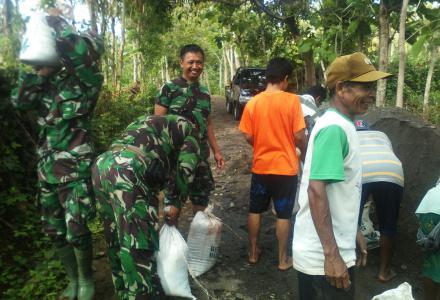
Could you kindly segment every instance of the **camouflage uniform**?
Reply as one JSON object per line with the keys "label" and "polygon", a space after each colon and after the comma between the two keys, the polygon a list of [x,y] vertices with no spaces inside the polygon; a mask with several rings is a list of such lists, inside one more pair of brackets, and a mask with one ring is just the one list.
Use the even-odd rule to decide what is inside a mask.
{"label": "camouflage uniform", "polygon": [[[199,130],[200,148],[200,161],[198,165],[194,181],[190,186],[189,197],[193,204],[197,205],[206,206],[208,202],[210,193],[214,188],[214,182],[208,159],[210,154],[210,150],[208,144],[208,134],[207,119],[211,111],[211,98],[207,88],[197,82],[193,83],[188,83],[184,78],[180,77],[165,84],[161,89],[156,99],[156,104],[168,108],[168,114],[174,114],[182,116],[186,118]],[[179,196],[172,193],[172,189],[167,189],[165,192],[167,199],[174,199]],[[180,199],[183,201],[186,199]]]}
{"label": "camouflage uniform", "polygon": [[[108,151],[100,155],[92,169],[93,184],[98,204],[98,210],[103,220],[105,237],[108,244],[108,251],[114,284],[118,295],[122,299],[158,299],[164,296],[156,271],[156,263],[154,259],[154,252],[159,249],[158,244],[158,200],[157,195],[169,178],[170,173],[175,174],[176,180],[170,185],[175,193],[186,197],[188,192],[188,184],[192,182],[199,157],[198,133],[186,119],[173,115],[165,116],[143,116],[128,126],[122,137],[114,142]],[[164,205],[172,205],[181,208],[180,200],[172,202],[167,201]]]}
{"label": "camouflage uniform", "polygon": [[18,86],[12,93],[12,104],[19,109],[31,109],[36,110],[38,117],[38,140],[37,153],[38,157],[37,170],[39,182],[39,203],[41,207],[44,231],[53,239],[57,247],[62,247],[68,242],[79,248],[89,247],[91,243],[91,235],[86,222],[95,216],[94,200],[92,192],[90,176],[90,169],[94,156],[94,149],[89,135],[91,115],[95,106],[103,79],[96,61],[100,51],[93,47],[97,41],[77,35],[69,25],[59,17],[47,17],[49,24],[56,30],[56,45],[61,58],[61,69],[49,77],[41,77],[36,74],[22,72],[19,77]]}

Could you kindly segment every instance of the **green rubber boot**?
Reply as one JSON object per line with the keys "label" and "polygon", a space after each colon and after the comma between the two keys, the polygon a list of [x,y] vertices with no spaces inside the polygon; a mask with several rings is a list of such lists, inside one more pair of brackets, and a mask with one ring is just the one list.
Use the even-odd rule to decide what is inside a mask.
{"label": "green rubber boot", "polygon": [[77,299],[78,291],[78,272],[76,259],[73,247],[69,245],[61,248],[56,248],[55,250],[58,257],[61,261],[65,269],[67,276],[69,280],[69,284],[63,292],[59,297],[60,300],[72,300]]}
{"label": "green rubber boot", "polygon": [[93,251],[91,247],[85,250],[81,250],[76,248],[74,250],[78,266],[78,300],[91,300],[94,298],[95,290],[95,284],[93,278],[92,262],[93,260]]}

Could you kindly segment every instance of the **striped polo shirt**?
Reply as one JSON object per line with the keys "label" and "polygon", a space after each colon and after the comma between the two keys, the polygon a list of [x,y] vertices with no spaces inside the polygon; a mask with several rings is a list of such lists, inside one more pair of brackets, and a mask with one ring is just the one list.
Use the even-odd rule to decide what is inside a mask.
{"label": "striped polo shirt", "polygon": [[358,131],[360,146],[362,165],[362,183],[381,182],[391,182],[403,187],[404,185],[404,178],[402,164],[393,151],[391,142],[387,136],[387,135],[379,131],[367,130],[369,131]]}

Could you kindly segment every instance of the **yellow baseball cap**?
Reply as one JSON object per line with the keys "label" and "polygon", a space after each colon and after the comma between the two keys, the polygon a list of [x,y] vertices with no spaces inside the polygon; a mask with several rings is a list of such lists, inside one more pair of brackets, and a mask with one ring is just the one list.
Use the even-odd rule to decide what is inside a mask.
{"label": "yellow baseball cap", "polygon": [[327,75],[326,86],[330,89],[334,88],[337,81],[367,82],[371,82],[376,81],[380,79],[392,76],[392,74],[384,72],[378,71],[374,67],[369,59],[362,53],[357,52],[352,54],[343,56],[337,57],[328,68],[326,73]]}

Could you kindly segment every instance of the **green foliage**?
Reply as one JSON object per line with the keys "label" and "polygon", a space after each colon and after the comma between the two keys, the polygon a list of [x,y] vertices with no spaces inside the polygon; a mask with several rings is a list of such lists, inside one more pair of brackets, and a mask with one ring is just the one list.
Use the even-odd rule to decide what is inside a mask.
{"label": "green foliage", "polygon": [[118,95],[114,95],[110,89],[106,86],[104,86],[101,92],[95,111],[95,115],[92,122],[92,128],[94,140],[97,147],[98,153],[105,151],[111,143],[121,132],[130,123],[136,118],[144,114],[151,114],[153,111],[154,96],[157,91],[157,88],[153,86],[148,86],[146,90],[134,95],[128,87]]}
{"label": "green foliage", "polygon": [[[423,98],[428,68],[426,63],[412,59],[411,58],[407,63],[405,70],[404,101],[405,108],[422,116],[423,108]],[[428,121],[438,125],[440,124],[440,68],[436,67],[434,70],[431,86],[430,99],[430,105],[428,113]],[[388,79],[386,95],[386,105],[394,106],[395,104],[397,85],[397,78]],[[389,68],[389,72],[393,74],[398,74],[398,60],[392,62]]]}
{"label": "green foliage", "polygon": [[33,142],[27,115],[17,113],[9,102],[9,96],[12,84],[15,80],[16,72],[11,69],[0,69],[0,126],[5,129],[0,131],[0,233],[2,237],[2,247],[0,247],[0,299],[54,299],[56,291],[59,287],[60,271],[59,263],[49,260],[54,255],[48,250],[49,246],[48,241],[41,232],[41,225],[34,199],[36,191],[35,156],[35,150]]}

